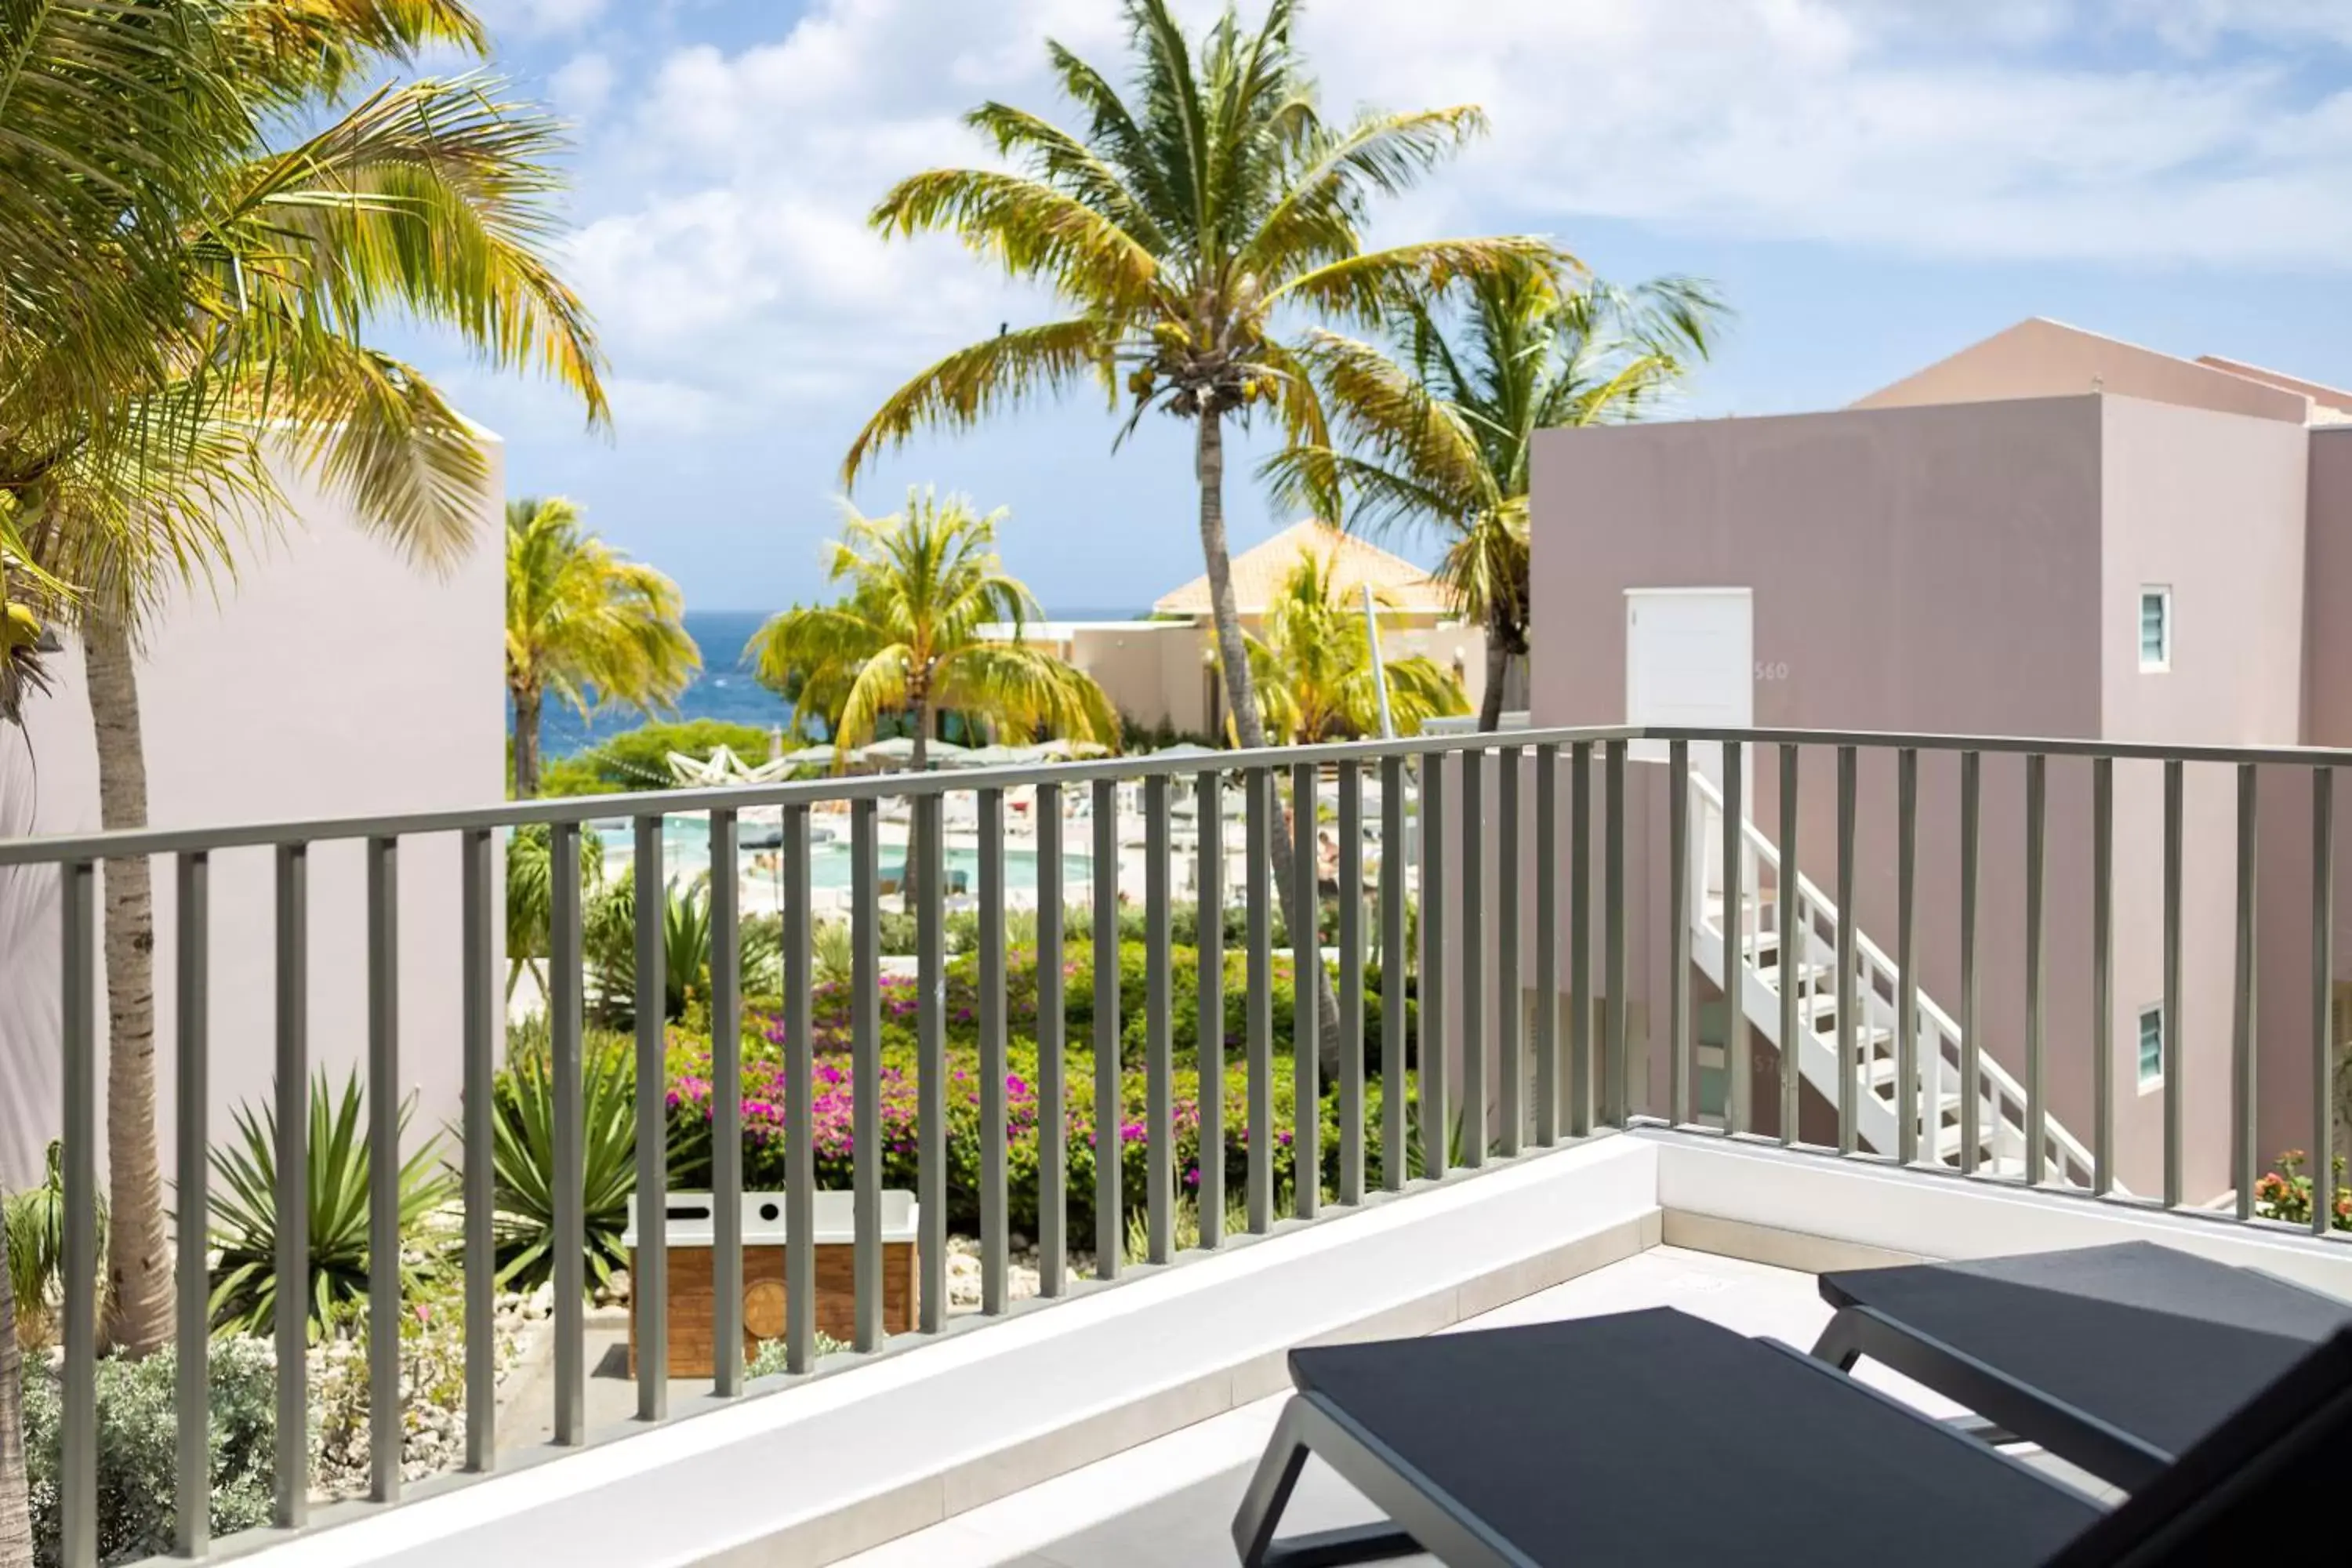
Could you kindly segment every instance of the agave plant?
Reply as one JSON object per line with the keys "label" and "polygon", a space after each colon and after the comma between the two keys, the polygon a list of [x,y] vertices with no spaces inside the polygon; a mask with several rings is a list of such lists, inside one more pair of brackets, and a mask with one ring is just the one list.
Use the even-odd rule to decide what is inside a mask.
{"label": "agave plant", "polygon": [[[583,938],[591,998],[598,1023],[614,1029],[634,1028],[636,1002],[635,970],[635,899],[634,879],[624,876],[606,887],[588,913]],[[667,887],[662,912],[663,1017],[669,1022],[685,1016],[690,994],[708,997],[714,928],[707,878],[689,885]],[[739,923],[739,977],[748,989],[775,989],[781,985],[781,929],[775,922]]]}
{"label": "agave plant", "polygon": [[[322,1069],[310,1083],[307,1125],[308,1278],[303,1283],[314,1334],[341,1310],[366,1298],[370,1283],[369,1169],[372,1129],[363,1119],[363,1097],[356,1072],[348,1075],[338,1093]],[[209,1203],[217,1262],[212,1273],[210,1311],[215,1332],[262,1332],[273,1321],[278,1290],[277,1125],[274,1106],[236,1110],[236,1140],[210,1152],[215,1181]],[[457,1183],[440,1158],[440,1137],[436,1133],[409,1157],[399,1172],[399,1231],[406,1238],[419,1235],[428,1215],[453,1197]],[[433,1248],[404,1254],[400,1275],[404,1294],[413,1291],[439,1267]],[[414,1106],[414,1096],[400,1107],[397,1128],[404,1135]]]}
{"label": "agave plant", "polygon": [[[494,1232],[501,1288],[531,1289],[551,1277],[552,1271],[555,1101],[552,1066],[543,1050],[527,1049],[516,1053],[495,1088],[493,1105]],[[622,1241],[635,1189],[635,1079],[626,1050],[615,1045],[588,1051],[583,1076],[584,1203],[587,1268],[591,1284],[601,1285],[627,1260]]]}

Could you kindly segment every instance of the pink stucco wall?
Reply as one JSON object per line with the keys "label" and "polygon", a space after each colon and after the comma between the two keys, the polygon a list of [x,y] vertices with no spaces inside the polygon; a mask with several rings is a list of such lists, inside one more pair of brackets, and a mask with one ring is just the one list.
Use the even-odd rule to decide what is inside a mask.
{"label": "pink stucco wall", "polygon": [[[1635,587],[1746,586],[1754,593],[1757,659],[1788,675],[1755,688],[1759,726],[2288,744],[2301,735],[2305,432],[2298,424],[2108,394],[1892,406],[1801,416],[1554,433],[1538,445],[1534,506],[1537,724],[1610,723],[1624,718],[1624,591]],[[2184,966],[2189,1195],[2201,1198],[2228,1186],[2234,805],[2230,770],[2207,766],[2189,777]],[[2117,773],[2115,1060],[2119,1173],[2135,1190],[2153,1190],[2160,1176],[2161,1098],[2137,1092],[2137,1007],[2161,996],[2161,773],[2155,765],[2124,764]],[[2047,1073],[2053,1112],[2088,1141],[2091,1105],[2089,764],[2061,759],[2049,764],[2047,891]],[[1992,755],[1985,763],[1979,963],[1981,1039],[1998,1060],[2021,1073],[2024,1025],[2023,763]],[[2264,1017],[2305,1020],[2300,1042],[2264,1027],[2264,1134],[2307,1115],[2308,914],[2309,872],[2263,876]],[[1923,984],[1948,1009],[1958,1009],[1958,759],[1929,752],[1921,766],[1919,938]],[[1895,758],[1864,753],[1855,874],[1861,927],[1891,949],[1895,925]],[[1835,887],[1833,758],[1806,753],[1800,862],[1823,889]],[[2137,667],[2137,595],[2147,582],[2175,587],[2173,670],[2143,677]],[[2299,807],[2273,806],[2263,842],[2281,856],[2309,812],[2307,784]],[[1777,758],[1757,758],[1755,815],[1777,825]],[[2295,931],[2304,932],[2301,978],[2293,975]],[[1644,988],[1662,1005],[1664,975]]]}
{"label": "pink stucco wall", "polygon": [[[2165,743],[2295,745],[2301,735],[2306,434],[2301,426],[2110,395],[2105,399],[2105,537],[2101,584],[2103,735],[2115,741]],[[2235,770],[2221,764],[2190,764],[2184,769],[2183,1015],[2177,1025],[2186,1059],[2184,1181],[2192,1198],[2231,1188],[2231,1057],[2235,955]],[[2162,768],[2154,763],[2117,765],[2116,910],[2117,1152],[2125,1172],[2161,1168],[2161,1097],[2137,1088],[2137,1009],[2161,1000]],[[2137,650],[2139,593],[2152,584],[2172,589],[2173,649],[2168,671],[2142,673]],[[2291,906],[2263,921],[2272,960],[2286,958],[2298,928],[2308,957],[2308,877],[2298,927]],[[2280,850],[2308,819],[2307,788],[2302,813],[2274,808],[2266,837]],[[2261,1076],[2298,1104],[2308,1104],[2307,1073],[2287,1079],[2275,1071]],[[2272,876],[2270,891],[2287,900],[2288,881]],[[2282,1022],[2292,1008],[2274,999]]]}
{"label": "pink stucco wall", "polygon": [[[2096,621],[2079,611],[2097,595],[2101,424],[2098,399],[2084,397],[1557,432],[1538,442],[1534,494],[1534,721],[1538,725],[1612,723],[1624,719],[1624,591],[1641,586],[1747,586],[1754,592],[1757,659],[1790,672],[1755,689],[1758,725],[2090,736],[2099,724]],[[2005,1061],[2020,1053],[2022,984],[2021,907],[2022,807],[2014,763],[1987,764],[1981,970],[1988,1046]],[[1871,756],[1862,765],[1856,874],[1863,928],[1891,945],[1894,888],[1893,759]],[[1930,992],[1949,1000],[1957,991],[1957,837],[1923,825],[1919,913],[1923,971]],[[1801,864],[1817,884],[1834,888],[1834,757],[1808,752],[1803,761]],[[1957,766],[1947,757],[1922,766],[1922,825],[1956,821]],[[1756,814],[1777,822],[1776,761],[1758,758]],[[2063,833],[2053,820],[2053,886],[2066,873]],[[1664,981],[1654,964],[1645,990],[1661,1005]]]}
{"label": "pink stucco wall", "polygon": [[[277,542],[255,546],[235,584],[177,605],[159,619],[142,661],[141,691],[153,826],[191,826],[483,805],[503,795],[502,552],[497,546],[504,453],[495,440],[478,547],[444,580],[409,569],[356,528],[346,507],[291,484],[296,516]],[[54,874],[0,872],[17,885],[0,891],[0,1184],[29,1175],[58,1119],[57,935]],[[216,1139],[228,1131],[227,1108],[266,1097],[272,1079],[274,911],[271,853],[264,848],[215,856],[212,884],[211,1100]],[[420,1137],[455,1119],[459,1079],[458,854],[446,836],[405,846],[401,865],[403,1082],[419,1096],[414,1128]],[[77,652],[68,648],[55,694],[34,704],[22,737],[0,731],[0,832],[81,833],[98,826],[95,753]],[[364,871],[357,844],[319,847],[310,868],[310,1039],[313,1060],[340,1074],[364,1062]],[[172,865],[157,865],[159,1130],[168,1171],[173,1142]]]}

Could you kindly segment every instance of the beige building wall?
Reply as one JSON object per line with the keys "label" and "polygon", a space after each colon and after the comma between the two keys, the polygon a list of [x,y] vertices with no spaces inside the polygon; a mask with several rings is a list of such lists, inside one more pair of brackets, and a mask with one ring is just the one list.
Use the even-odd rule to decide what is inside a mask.
{"label": "beige building wall", "polygon": [[[142,660],[140,684],[153,826],[202,826],[480,806],[504,795],[502,444],[494,440],[478,547],[444,579],[411,569],[357,528],[347,507],[299,482],[288,486],[296,511],[279,541],[254,547],[236,584],[186,599],[159,617]],[[57,889],[53,871],[0,870],[0,1185],[31,1177],[59,1117]],[[455,1120],[460,1082],[459,860],[456,840],[444,837],[404,844],[400,863],[402,1082],[419,1097],[413,1127],[420,1138]],[[216,854],[211,884],[210,1100],[215,1142],[229,1134],[229,1107],[265,1099],[273,1080],[274,887],[270,850]],[[99,824],[94,743],[77,650],[60,656],[56,692],[34,702],[22,733],[0,727],[0,836],[93,832]],[[310,873],[310,1037],[312,1059],[340,1078],[365,1059],[365,948],[362,848],[345,842],[315,848]],[[158,1131],[169,1171],[173,1121],[173,866],[162,858],[152,867],[157,907]]]}

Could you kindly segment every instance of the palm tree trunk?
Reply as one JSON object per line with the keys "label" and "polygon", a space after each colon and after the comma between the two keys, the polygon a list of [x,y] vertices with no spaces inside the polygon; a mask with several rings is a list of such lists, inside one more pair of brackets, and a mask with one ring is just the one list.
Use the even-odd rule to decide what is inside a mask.
{"label": "palm tree trunk", "polygon": [[[1243,749],[1263,748],[1265,740],[1234,595],[1222,494],[1224,464],[1221,414],[1205,410],[1198,418],[1196,468],[1200,492],[1200,527],[1211,596],[1213,626],[1235,732]],[[1326,1082],[1332,1081],[1339,1070],[1340,1047],[1337,993],[1318,957],[1312,963],[1318,996],[1318,1062]],[[1299,898],[1288,868],[1292,858],[1275,849],[1271,875],[1295,955],[1320,955],[1318,932],[1301,928]],[[1306,811],[1311,823],[1314,802],[1293,802],[1293,811]]]}
{"label": "palm tree trunk", "polygon": [[1499,729],[1512,651],[1512,637],[1499,606],[1490,609],[1486,628],[1486,683],[1481,703],[1479,728],[1482,731],[1494,731]]}
{"label": "palm tree trunk", "polygon": [[14,1313],[14,1289],[7,1288],[7,1237],[0,1230],[0,1568],[32,1568],[34,1558],[29,1513],[28,1482],[23,1440],[22,1363]]}
{"label": "palm tree trunk", "polygon": [[515,796],[528,799],[537,795],[541,772],[541,731],[542,695],[536,688],[516,688],[513,692],[515,728],[513,744]]}
{"label": "palm tree trunk", "polygon": [[[108,1339],[128,1355],[144,1355],[172,1337],[173,1303],[171,1258],[165,1245],[162,1188],[155,1137],[153,912],[150,863],[142,857],[104,863],[103,940],[110,1030],[107,1124],[110,1222],[108,1232]],[[84,628],[87,678],[96,742],[102,827],[129,831],[147,826],[146,773],[134,659],[126,622],[107,611],[93,608]]]}
{"label": "palm tree trunk", "polygon": [[[902,868],[901,886],[904,910],[911,914],[919,909],[919,865],[928,853],[928,847],[921,843],[920,822],[923,816],[919,809],[909,809],[910,830]],[[927,769],[931,716],[928,695],[918,693],[913,705],[913,747],[910,756],[910,769],[919,775]],[[944,897],[944,888],[938,891]]]}

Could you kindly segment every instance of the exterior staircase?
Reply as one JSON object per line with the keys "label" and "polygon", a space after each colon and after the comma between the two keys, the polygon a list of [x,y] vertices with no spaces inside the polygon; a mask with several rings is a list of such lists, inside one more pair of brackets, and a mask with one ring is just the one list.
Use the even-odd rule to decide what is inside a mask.
{"label": "exterior staircase", "polygon": [[[1857,1139],[1864,1149],[1896,1158],[1903,1116],[1916,1116],[1918,1161],[1925,1165],[1959,1166],[1965,1129],[1964,1096],[1978,1097],[1978,1170],[2021,1177],[2025,1173],[2026,1096],[2022,1085],[1980,1050],[1975,1084],[1966,1083],[1961,1026],[1923,991],[1918,999],[1917,1103],[1905,1107],[1898,1079],[1899,968],[1860,930],[1855,931]],[[1804,876],[1784,877],[1777,847],[1751,820],[1741,823],[1747,860],[1739,883],[1740,1009],[1751,1031],[1780,1051],[1782,985],[1798,987],[1796,1058],[1802,1081],[1833,1106],[1839,1100],[1837,950],[1841,914],[1835,904]],[[1713,782],[1695,771],[1691,777],[1692,957],[1700,971],[1725,991],[1726,925],[1720,870],[1723,803]],[[2054,1121],[2044,1117],[2044,1179],[2087,1188],[2092,1179],[2092,1152]],[[1701,1066],[1722,1068],[1726,1056],[1720,1046],[1701,1048]]]}

